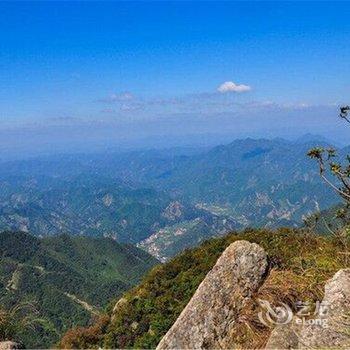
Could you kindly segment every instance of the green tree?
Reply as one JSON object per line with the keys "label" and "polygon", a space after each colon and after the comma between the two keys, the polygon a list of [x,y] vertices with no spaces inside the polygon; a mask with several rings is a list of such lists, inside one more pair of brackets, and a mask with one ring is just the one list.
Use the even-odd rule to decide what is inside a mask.
{"label": "green tree", "polygon": [[[347,155],[345,164],[342,164],[339,160],[338,154],[334,148],[315,147],[308,152],[308,156],[314,159],[318,162],[320,175],[325,182],[348,204],[350,204],[350,155]],[[347,122],[350,123],[350,120],[348,115],[350,111],[350,106],[340,107],[340,114],[339,116]],[[332,175],[336,181],[330,180],[328,174]]]}
{"label": "green tree", "polygon": [[[345,164],[342,164],[339,160],[336,150],[332,147],[328,148],[319,147],[315,147],[308,152],[308,156],[314,159],[318,162],[320,173],[320,175],[325,182],[343,199],[344,199],[347,204],[350,204],[350,155],[347,155]],[[350,123],[348,115],[350,111],[350,106],[340,107],[340,112],[339,116],[347,122]],[[335,182],[329,179],[327,171],[328,167],[329,172],[336,180]]]}
{"label": "green tree", "polygon": [[[350,207],[350,155],[346,155],[345,159],[341,160],[336,150],[332,148],[315,147],[308,152],[309,157],[316,160],[318,164],[320,176],[342,199],[345,203],[344,207],[338,210],[335,217],[343,220],[344,226],[348,226],[349,220],[348,212]],[[340,112],[339,117],[349,124],[350,122],[350,106],[340,107]],[[342,233],[349,235],[349,229],[342,230]]]}

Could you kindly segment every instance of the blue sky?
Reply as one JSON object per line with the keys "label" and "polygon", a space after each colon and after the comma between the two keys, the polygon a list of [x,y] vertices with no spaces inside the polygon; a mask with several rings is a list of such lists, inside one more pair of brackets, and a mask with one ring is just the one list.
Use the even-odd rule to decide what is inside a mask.
{"label": "blue sky", "polygon": [[52,141],[64,134],[76,139],[96,128],[100,130],[99,142],[109,138],[144,138],[157,136],[213,133],[239,135],[262,135],[269,132],[274,136],[286,134],[286,128],[295,135],[305,131],[330,132],[332,137],[342,132],[343,140],[346,136],[340,123],[332,121],[338,105],[350,101],[350,3],[346,2],[223,2],[152,2],[107,2],[37,2],[1,2],[0,10],[0,130],[7,141],[6,132],[25,129],[37,138],[42,134],[52,134]]}

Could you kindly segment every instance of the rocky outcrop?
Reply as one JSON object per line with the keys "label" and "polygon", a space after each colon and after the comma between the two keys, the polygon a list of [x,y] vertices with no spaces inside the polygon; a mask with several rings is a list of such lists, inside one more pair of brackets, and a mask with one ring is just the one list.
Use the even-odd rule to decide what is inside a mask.
{"label": "rocky outcrop", "polygon": [[2,341],[4,342],[0,342],[0,350],[10,350],[23,349],[24,347],[20,344],[16,342],[10,341]]}
{"label": "rocky outcrop", "polygon": [[162,216],[169,220],[173,221],[180,218],[183,215],[184,207],[180,202],[176,201],[172,202],[167,206],[162,214]]}
{"label": "rocky outcrop", "polygon": [[[170,349],[223,349],[234,348],[235,341],[232,337],[235,327],[239,325],[240,315],[254,298],[254,294],[264,282],[268,268],[267,256],[264,250],[256,244],[245,241],[238,241],[233,243],[226,249],[213,268],[207,275],[188,304],[182,312],[177,320],[158,345],[157,350]],[[287,324],[279,324],[272,331],[266,345],[266,349],[322,349],[326,348],[343,349],[350,349],[350,269],[341,269],[326,283],[324,297],[314,318],[300,318],[297,312]]]}
{"label": "rocky outcrop", "polygon": [[198,288],[196,292],[177,320],[158,345],[157,349],[193,349],[208,348],[215,349],[227,347],[228,338],[238,318],[240,311],[251,298],[252,294],[257,290],[264,280],[268,267],[267,256],[263,248],[256,244],[245,241],[238,241],[233,243],[226,249],[213,268],[207,275]]}
{"label": "rocky outcrop", "polygon": [[271,333],[267,343],[265,349],[272,350],[293,349],[297,349],[299,343],[298,330],[296,325],[293,319],[292,323],[286,325],[282,324],[275,327]]}
{"label": "rocky outcrop", "polygon": [[350,349],[350,269],[344,269],[337,272],[326,284],[324,297],[322,304],[325,308],[323,312],[313,319],[309,319],[307,324],[297,326],[293,321],[289,324],[276,326],[272,332],[266,346],[266,349],[331,349]]}
{"label": "rocky outcrop", "polygon": [[109,193],[105,195],[102,199],[103,203],[106,207],[110,207],[112,204],[114,200],[113,195]]}
{"label": "rocky outcrop", "polygon": [[113,309],[111,319],[113,321],[115,317],[123,308],[124,307],[128,304],[128,300],[125,298],[123,297],[118,300]]}
{"label": "rocky outcrop", "polygon": [[299,340],[299,348],[325,348],[350,349],[350,269],[344,269],[337,272],[332,279],[328,281],[325,287],[325,293],[323,303],[327,308],[326,312],[321,318],[321,322],[316,323],[303,327]]}

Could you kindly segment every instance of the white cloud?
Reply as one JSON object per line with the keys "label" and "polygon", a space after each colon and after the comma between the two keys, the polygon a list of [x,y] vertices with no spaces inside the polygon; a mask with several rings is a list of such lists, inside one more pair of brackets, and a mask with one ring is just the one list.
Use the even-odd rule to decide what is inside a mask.
{"label": "white cloud", "polygon": [[129,92],[124,92],[122,93],[116,94],[112,94],[110,97],[111,100],[114,101],[128,101],[133,99],[134,98],[133,95]]}
{"label": "white cloud", "polygon": [[221,93],[234,92],[240,93],[250,91],[251,89],[251,87],[247,85],[241,84],[235,84],[235,83],[231,81],[228,81],[223,83],[218,87],[217,91]]}
{"label": "white cloud", "polygon": [[111,108],[106,108],[100,111],[103,113],[115,113],[115,110]]}
{"label": "white cloud", "polygon": [[116,93],[112,94],[106,98],[105,98],[98,100],[99,102],[110,103],[117,102],[121,102],[130,101],[134,99],[134,95],[132,93],[128,92],[122,92],[120,93]]}

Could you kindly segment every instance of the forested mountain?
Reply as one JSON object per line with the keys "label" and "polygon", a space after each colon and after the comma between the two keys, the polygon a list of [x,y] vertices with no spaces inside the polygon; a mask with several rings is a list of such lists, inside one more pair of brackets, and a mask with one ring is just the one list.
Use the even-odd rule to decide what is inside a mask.
{"label": "forested mountain", "polygon": [[339,201],[331,190],[321,182],[313,162],[306,157],[307,150],[316,145],[328,145],[322,140],[318,142],[308,138],[295,142],[280,139],[266,140],[244,139],[203,151],[143,151],[118,154],[112,153],[90,155],[60,156],[23,161],[2,163],[0,169],[0,228],[29,231],[37,235],[50,235],[60,233],[81,234],[113,237],[119,241],[135,243],[163,260],[186,247],[194,246],[205,238],[248,226],[261,227],[300,226],[307,215],[334,205]]}
{"label": "forested mountain", "polygon": [[6,310],[19,309],[18,324],[24,319],[30,321],[31,327],[25,327],[17,331],[13,338],[23,341],[27,348],[48,347],[57,341],[61,333],[75,325],[85,325],[104,310],[111,298],[120,295],[139,282],[142,275],[159,261],[145,252],[129,244],[120,244],[111,239],[82,237],[63,235],[48,237],[40,239],[22,232],[1,232],[0,237],[0,307]]}
{"label": "forested mountain", "polygon": [[30,232],[37,235],[53,235],[63,233],[77,235],[100,236],[111,237],[121,242],[137,243],[147,238],[154,233],[164,229],[172,232],[187,227],[204,229],[202,235],[192,240],[195,245],[198,239],[241,226],[227,215],[218,216],[188,203],[177,201],[164,191],[159,191],[152,188],[134,187],[123,184],[119,179],[112,179],[97,175],[93,177],[89,175],[78,175],[65,179],[57,177],[12,178],[2,183],[2,193],[0,205],[0,228]]}

